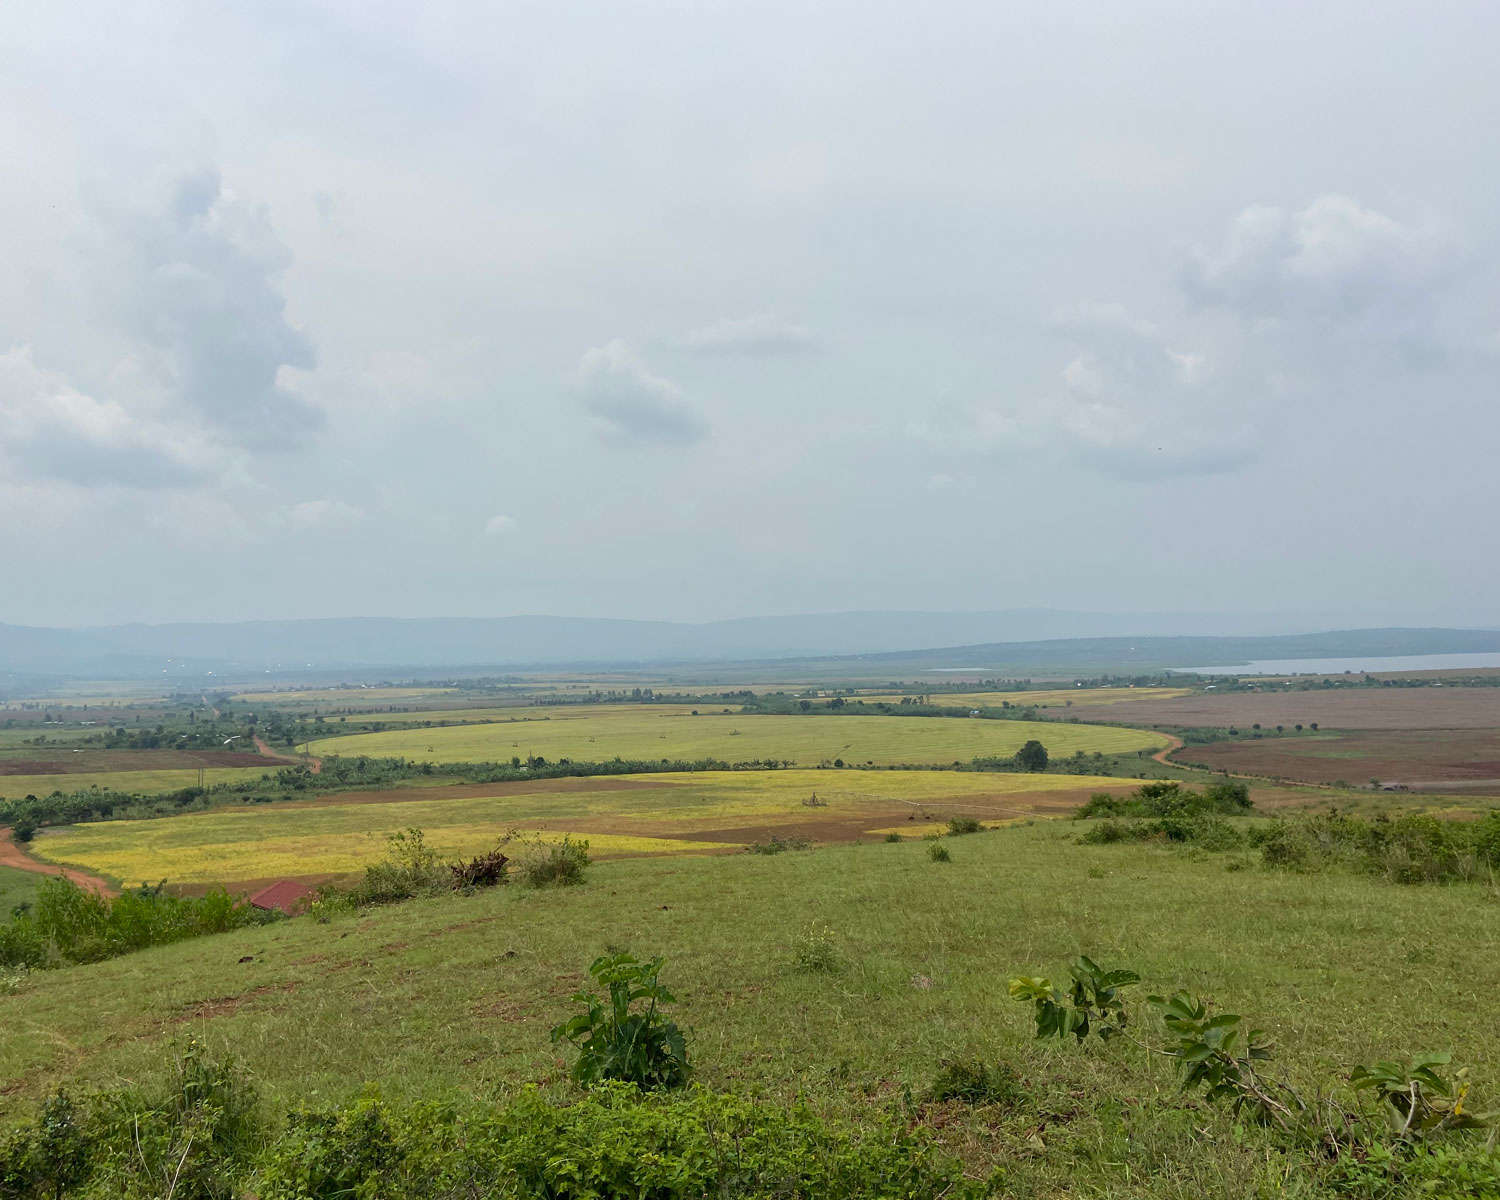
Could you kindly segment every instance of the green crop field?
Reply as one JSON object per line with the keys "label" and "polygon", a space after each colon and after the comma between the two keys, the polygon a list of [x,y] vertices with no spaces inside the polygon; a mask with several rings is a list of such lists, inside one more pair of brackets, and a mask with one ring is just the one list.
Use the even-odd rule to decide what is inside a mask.
{"label": "green crop field", "polygon": [[845,840],[892,830],[919,835],[957,812],[993,822],[1068,811],[1095,790],[1128,791],[1133,781],[1105,777],[939,772],[785,770],[781,771],[680,773],[494,785],[493,794],[475,796],[476,786],[447,789],[452,795],[425,795],[426,789],[397,789],[374,797],[211,810],[164,819],[97,822],[41,831],[31,849],[37,857],[78,867],[128,884],[163,878],[181,884],[349,874],[385,856],[389,833],[420,826],[435,849],[450,859],[490,850],[507,832],[585,835],[597,855],[703,852],[734,848],[782,829],[805,828],[820,840]]}
{"label": "green crop field", "polygon": [[312,753],[403,757],[420,761],[500,761],[537,756],[585,761],[716,758],[723,761],[788,760],[805,767],[841,759],[850,764],[946,763],[1013,754],[1027,739],[1040,739],[1054,757],[1097,752],[1109,754],[1168,746],[1164,736],[1146,731],[1081,724],[995,721],[960,718],[819,715],[774,716],[703,710],[699,716],[677,706],[592,706],[584,708],[528,709],[513,718],[486,725],[379,732],[313,741]]}
{"label": "green crop field", "polygon": [[[96,788],[115,791],[156,794],[197,786],[199,782],[199,771],[195,769],[164,769],[91,772],[56,773],[39,775],[0,775],[0,798],[18,798],[28,795],[45,796],[57,791],[72,792]],[[202,772],[204,785],[255,780],[276,770],[276,764],[268,763],[263,767],[206,767]]]}
{"label": "green crop field", "polygon": [[[1500,987],[1492,889],[1481,883],[1409,888],[1346,874],[1290,875],[1255,866],[1226,872],[1224,855],[1191,856],[1144,845],[1077,846],[1069,823],[1044,822],[946,841],[953,861],[933,864],[923,843],[848,845],[768,857],[629,859],[595,865],[583,887],[537,892],[513,886],[475,895],[432,898],[318,923],[309,917],[153,949],[88,966],[36,973],[0,1001],[0,1109],[21,1115],[59,1081],[78,1091],[152,1076],[188,1036],[237,1055],[277,1107],[345,1101],[373,1082],[389,1100],[504,1094],[531,1083],[558,1100],[577,1096],[547,1029],[576,1008],[569,1000],[594,955],[617,948],[662,955],[701,1084],[808,1103],[858,1121],[891,1111],[932,1130],[978,1179],[1001,1166],[1006,1198],[1078,1196],[1171,1200],[1334,1195],[1313,1182],[1321,1157],[1282,1149],[1252,1123],[1181,1095],[1171,1064],[1122,1038],[1110,1044],[1033,1041],[1031,1009],[1006,997],[1005,982],[1016,973],[1059,975],[1078,952],[1142,973],[1131,1034],[1156,1045],[1164,1031],[1141,995],[1186,986],[1269,1031],[1277,1042],[1273,1067],[1310,1092],[1346,1078],[1351,1064],[1445,1049],[1473,1072],[1472,1109],[1500,1108],[1500,1042],[1478,1014]],[[921,1103],[942,1059],[972,1055],[1012,1064],[1026,1083],[1019,1108]],[[797,940],[815,925],[838,954],[835,971],[798,970]]]}

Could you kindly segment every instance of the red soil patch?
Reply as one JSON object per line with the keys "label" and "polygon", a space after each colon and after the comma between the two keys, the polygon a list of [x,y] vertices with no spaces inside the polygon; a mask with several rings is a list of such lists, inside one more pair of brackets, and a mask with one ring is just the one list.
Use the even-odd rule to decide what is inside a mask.
{"label": "red soil patch", "polygon": [[209,999],[191,1005],[169,1020],[174,1024],[232,1016],[255,1000],[269,995],[288,994],[297,990],[298,984],[291,981],[276,985],[263,985],[240,994]]}
{"label": "red soil patch", "polygon": [[[0,758],[0,775],[51,775],[84,773],[171,770],[194,770],[200,767],[267,767],[267,758],[247,751],[108,750],[85,749],[76,753],[68,748],[46,757]],[[277,766],[290,761],[282,759],[273,759]]]}

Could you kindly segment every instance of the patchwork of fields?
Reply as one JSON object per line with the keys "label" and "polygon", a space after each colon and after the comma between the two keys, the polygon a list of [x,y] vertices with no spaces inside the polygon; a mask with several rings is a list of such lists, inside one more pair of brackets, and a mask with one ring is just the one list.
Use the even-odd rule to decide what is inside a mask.
{"label": "patchwork of fields", "polygon": [[608,761],[616,758],[690,760],[709,758],[733,762],[774,759],[808,767],[838,759],[858,765],[941,764],[991,756],[1009,757],[1029,739],[1040,739],[1055,758],[1080,752],[1113,754],[1159,749],[1170,744],[1164,736],[1148,731],[1082,724],[921,717],[832,715],[774,716],[703,710],[696,716],[685,706],[617,705],[525,710],[511,719],[480,725],[380,732],[316,740],[310,744],[311,753],[397,757],[430,762],[508,761],[511,757]]}
{"label": "patchwork of fields", "polygon": [[[156,794],[198,786],[201,774],[197,769],[135,769],[98,772],[78,772],[14,775],[0,774],[0,798],[9,799],[30,795],[45,796],[57,791],[71,792],[97,788],[104,790]],[[254,767],[205,767],[202,772],[202,781],[205,786],[258,779],[281,765],[268,760],[265,765]]]}
{"label": "patchwork of fields", "polygon": [[1128,791],[1135,781],[1106,777],[934,772],[782,770],[666,774],[387,791],[187,814],[164,820],[99,822],[41,831],[32,849],[38,857],[88,870],[128,884],[163,878],[181,884],[255,881],[277,877],[325,878],[356,872],[385,856],[387,835],[415,825],[444,857],[470,856],[490,849],[509,831],[557,837],[567,832],[588,838],[595,856],[724,851],[778,834],[804,836],[817,841],[846,841],[882,835],[889,830],[918,835],[955,814],[970,815],[990,823],[1066,813],[1097,790]]}

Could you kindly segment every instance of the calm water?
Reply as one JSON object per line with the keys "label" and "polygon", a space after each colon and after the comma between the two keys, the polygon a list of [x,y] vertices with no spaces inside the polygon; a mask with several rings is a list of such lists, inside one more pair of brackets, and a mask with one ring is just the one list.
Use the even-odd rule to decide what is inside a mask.
{"label": "calm water", "polygon": [[1171,668],[1174,673],[1257,675],[1325,674],[1393,672],[1493,667],[1500,667],[1500,652],[1467,653],[1348,658],[1258,660],[1237,666],[1214,666]]}

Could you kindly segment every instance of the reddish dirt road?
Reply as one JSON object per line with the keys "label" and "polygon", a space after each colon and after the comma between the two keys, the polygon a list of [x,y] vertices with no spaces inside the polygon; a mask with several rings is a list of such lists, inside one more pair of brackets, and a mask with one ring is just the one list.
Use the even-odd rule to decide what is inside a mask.
{"label": "reddish dirt road", "polygon": [[0,866],[46,875],[61,875],[88,891],[111,897],[119,894],[104,879],[80,870],[43,862],[30,856],[12,839],[10,827],[0,828]]}
{"label": "reddish dirt road", "polygon": [[[252,741],[261,755],[275,759],[279,763],[290,765],[294,764],[296,760],[288,759],[279,755],[259,736],[254,736]],[[322,769],[322,758],[307,755],[304,761],[312,774],[320,774]]]}

